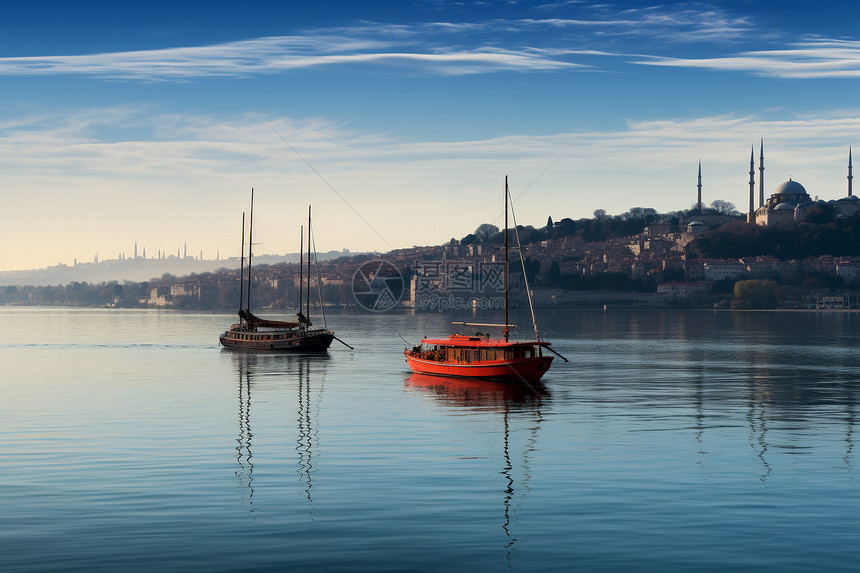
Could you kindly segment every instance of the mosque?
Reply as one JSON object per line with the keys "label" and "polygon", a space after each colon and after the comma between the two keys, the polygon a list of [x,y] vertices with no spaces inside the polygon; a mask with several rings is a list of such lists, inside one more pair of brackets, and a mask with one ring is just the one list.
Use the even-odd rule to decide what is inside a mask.
{"label": "mosque", "polygon": [[849,147],[847,195],[837,200],[813,200],[802,184],[791,179],[780,184],[766,201],[764,191],[764,156],[762,139],[759,162],[759,189],[758,208],[755,207],[755,172],[754,147],[751,151],[750,166],[750,180],[748,222],[767,227],[776,225],[795,224],[805,220],[812,207],[825,206],[832,208],[837,216],[850,217],[860,213],[860,199],[852,193],[852,162],[851,151]]}

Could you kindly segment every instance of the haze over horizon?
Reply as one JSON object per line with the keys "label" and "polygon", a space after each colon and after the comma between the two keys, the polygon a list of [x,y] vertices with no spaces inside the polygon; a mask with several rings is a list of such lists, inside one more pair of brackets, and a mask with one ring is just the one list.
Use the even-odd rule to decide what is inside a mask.
{"label": "haze over horizon", "polygon": [[792,176],[813,196],[829,199],[845,196],[849,146],[860,146],[860,106],[853,94],[860,75],[860,5],[835,1],[764,3],[718,1],[675,4],[506,1],[466,3],[433,0],[413,3],[286,2],[25,2],[3,7],[0,25],[0,180],[3,196],[0,270],[21,270],[117,256],[137,240],[170,253],[187,241],[190,253],[238,257],[241,217],[254,187],[257,252],[297,252],[300,228],[312,203],[317,250],[384,251],[457,239],[501,215],[503,180],[509,174],[519,224],[543,225],[547,217],[589,217],[598,208],[615,215],[640,206],[664,212],[689,208],[695,200],[698,160],[702,161],[704,203],[719,199],[747,208],[750,148],[764,138],[766,194]]}

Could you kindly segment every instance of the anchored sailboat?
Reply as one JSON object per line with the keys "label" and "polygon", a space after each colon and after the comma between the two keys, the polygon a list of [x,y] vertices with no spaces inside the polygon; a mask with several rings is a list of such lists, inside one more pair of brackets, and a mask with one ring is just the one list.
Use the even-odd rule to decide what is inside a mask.
{"label": "anchored sailboat", "polygon": [[240,267],[240,297],[238,315],[240,320],[232,326],[220,336],[220,343],[224,346],[230,348],[253,350],[312,352],[323,352],[327,350],[335,336],[334,332],[325,328],[313,328],[313,324],[308,317],[310,311],[311,215],[310,206],[308,213],[308,243],[307,292],[306,302],[303,296],[304,285],[302,280],[303,256],[300,248],[299,310],[296,322],[262,319],[250,312],[252,255],[253,247],[253,190],[252,188],[248,242],[247,296],[245,296],[244,248],[245,236],[244,213],[242,227],[242,253]]}
{"label": "anchored sailboat", "polygon": [[[510,381],[538,381],[549,369],[553,359],[552,353],[566,361],[568,360],[550,348],[551,343],[539,339],[536,324],[534,341],[512,341],[509,334],[511,326],[508,316],[508,205],[509,195],[507,176],[505,180],[504,285],[504,324],[453,323],[461,326],[484,327],[502,327],[502,337],[492,339],[489,334],[462,335],[453,333],[446,339],[423,339],[421,344],[404,350],[407,363],[414,373]],[[532,307],[532,318],[534,323],[534,313]]]}

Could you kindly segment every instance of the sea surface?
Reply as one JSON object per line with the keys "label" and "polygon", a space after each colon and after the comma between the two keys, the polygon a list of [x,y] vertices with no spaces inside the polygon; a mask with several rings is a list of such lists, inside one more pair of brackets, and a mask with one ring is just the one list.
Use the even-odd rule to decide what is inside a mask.
{"label": "sea surface", "polygon": [[[411,376],[401,354],[406,342],[450,332],[450,320],[472,317],[437,314],[328,312],[327,323],[354,351],[336,342],[324,355],[257,354],[220,349],[217,336],[234,321],[231,314],[135,310],[0,308],[0,565],[2,571],[752,571],[858,571],[860,567],[860,493],[855,429],[860,411],[860,315],[837,313],[713,312],[636,310],[546,311],[537,315],[541,332],[570,363],[557,358],[542,384],[520,387]],[[516,316],[523,337],[532,332],[529,316]]]}

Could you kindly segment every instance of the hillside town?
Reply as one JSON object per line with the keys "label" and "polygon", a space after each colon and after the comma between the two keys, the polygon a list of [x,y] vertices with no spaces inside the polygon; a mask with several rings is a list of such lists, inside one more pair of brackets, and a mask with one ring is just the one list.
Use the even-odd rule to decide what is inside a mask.
{"label": "hillside town", "polygon": [[[675,224],[664,222],[649,225],[633,235],[586,242],[582,228],[576,234],[557,237],[548,236],[571,224],[566,219],[545,228],[522,227],[517,230],[521,239],[545,236],[513,248],[510,267],[513,304],[526,304],[525,285],[526,280],[537,307],[667,306],[729,309],[734,299],[734,286],[741,281],[757,281],[774,285],[774,308],[860,308],[860,256],[823,254],[797,259],[781,259],[772,255],[724,258],[690,256],[697,240],[732,224],[747,225],[736,214],[691,215]],[[499,294],[498,284],[486,289],[486,273],[504,262],[499,241],[473,242],[471,236],[445,244],[394,250],[387,253],[344,256],[315,264],[312,274],[315,301],[321,293],[325,306],[358,307],[355,297],[357,273],[363,264],[381,259],[399,270],[398,306],[423,310],[443,310],[451,308],[482,308],[483,302]],[[71,283],[63,287],[11,285],[0,288],[0,303],[41,305],[72,304],[167,308],[235,308],[238,299],[239,269],[222,269],[179,277],[169,274],[143,282]],[[253,304],[266,308],[289,310],[298,299],[299,264],[283,262],[255,266],[253,274]],[[598,219],[577,221],[594,223]]]}
{"label": "hillside town", "polygon": [[[512,305],[534,304],[539,307],[633,307],[835,309],[860,309],[860,199],[854,195],[851,150],[848,154],[847,194],[835,200],[813,199],[801,183],[790,178],[765,197],[764,149],[762,141],[756,182],[755,155],[750,152],[749,211],[742,215],[732,203],[716,199],[706,208],[702,200],[701,162],[698,170],[697,200],[689,210],[660,214],[653,209],[637,207],[615,217],[597,209],[592,218],[548,220],[544,226],[519,226],[511,230],[510,285]],[[312,278],[318,306],[361,307],[376,296],[384,297],[386,310],[397,307],[431,311],[498,308],[504,270],[503,231],[486,222],[465,237],[434,246],[418,246],[381,253],[330,252],[318,257],[313,268],[298,265],[298,255],[280,256],[256,255],[253,276],[253,303],[258,307],[286,311],[295,308],[302,271]],[[135,257],[99,264],[98,260],[81,267],[130,268],[151,272],[170,262],[173,269],[201,270],[179,277],[169,271],[148,280],[71,281],[63,287],[0,276],[0,305],[81,305],[131,307],[235,309],[244,262],[235,258],[207,263],[201,258],[160,255],[154,261],[138,255],[135,243]]]}

